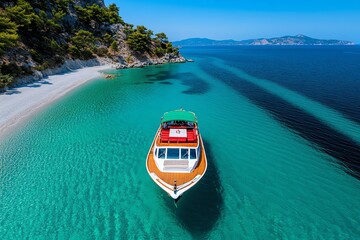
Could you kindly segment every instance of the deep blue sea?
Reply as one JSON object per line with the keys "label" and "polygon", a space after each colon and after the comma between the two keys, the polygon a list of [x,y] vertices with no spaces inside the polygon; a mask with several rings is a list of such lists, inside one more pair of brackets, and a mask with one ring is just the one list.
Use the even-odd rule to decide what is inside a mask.
{"label": "deep blue sea", "polygon": [[[0,239],[325,239],[360,239],[360,46],[250,46],[230,47],[206,47],[182,48],[180,53],[196,62],[183,64],[169,64],[144,68],[107,71],[117,77],[111,80],[99,79],[88,82],[39,112],[22,124],[7,139],[0,139]],[[151,180],[146,171],[145,159],[163,113],[180,107],[196,112],[208,159],[208,170],[203,179],[183,196],[177,204]]]}

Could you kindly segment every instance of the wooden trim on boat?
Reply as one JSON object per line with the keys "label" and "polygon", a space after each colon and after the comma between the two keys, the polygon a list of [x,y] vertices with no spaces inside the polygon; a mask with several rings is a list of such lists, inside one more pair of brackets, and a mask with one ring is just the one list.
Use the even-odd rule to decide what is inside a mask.
{"label": "wooden trim on boat", "polygon": [[[165,183],[170,185],[173,187],[176,179],[176,184],[179,190],[188,187],[195,182],[194,180],[198,176],[202,177],[206,171],[207,167],[207,162],[206,155],[201,136],[199,134],[199,139],[201,146],[200,148],[201,150],[199,162],[192,172],[188,173],[168,172],[163,172],[159,170],[155,162],[153,155],[154,145],[156,141],[157,146],[161,146],[162,144],[159,139],[159,133],[161,129],[159,128],[155,136],[154,140],[150,149],[147,156],[146,166],[151,177],[153,172],[161,181],[157,181],[163,186],[170,190],[169,187],[161,183],[162,180]],[[179,147],[184,146],[195,147],[199,144],[195,143],[167,143],[163,146],[177,146]],[[151,178],[155,181],[153,177]]]}

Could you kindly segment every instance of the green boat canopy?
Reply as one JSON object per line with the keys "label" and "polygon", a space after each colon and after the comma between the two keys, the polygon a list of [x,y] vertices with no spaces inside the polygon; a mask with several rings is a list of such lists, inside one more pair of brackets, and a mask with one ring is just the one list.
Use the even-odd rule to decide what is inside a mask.
{"label": "green boat canopy", "polygon": [[168,112],[166,112],[161,120],[161,124],[162,123],[173,121],[184,121],[197,123],[197,120],[195,115],[193,112],[187,111],[180,109],[181,110],[176,110]]}

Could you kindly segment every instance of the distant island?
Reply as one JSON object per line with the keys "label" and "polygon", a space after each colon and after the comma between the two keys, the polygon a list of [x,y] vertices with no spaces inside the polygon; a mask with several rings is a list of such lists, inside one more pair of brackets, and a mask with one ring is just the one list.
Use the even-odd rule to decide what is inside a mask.
{"label": "distant island", "polygon": [[340,40],[332,40],[317,39],[306,36],[302,34],[299,34],[294,36],[288,36],[269,38],[263,38],[243,40],[239,41],[233,40],[214,40],[206,38],[191,38],[179,41],[172,42],[174,46],[182,47],[187,46],[222,46],[245,45],[355,45],[355,43],[350,41]]}

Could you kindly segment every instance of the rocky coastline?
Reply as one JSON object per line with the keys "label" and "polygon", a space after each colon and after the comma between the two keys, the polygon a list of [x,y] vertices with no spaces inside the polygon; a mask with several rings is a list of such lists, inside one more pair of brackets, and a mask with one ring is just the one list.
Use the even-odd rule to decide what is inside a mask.
{"label": "rocky coastline", "polygon": [[137,60],[133,62],[129,63],[125,62],[121,63],[116,63],[115,66],[116,69],[137,68],[140,68],[153,65],[157,65],[169,63],[184,63],[188,61],[182,56],[180,55],[169,54],[165,54],[165,56],[160,58],[152,58],[144,60]]}
{"label": "rocky coastline", "polygon": [[[7,34],[6,43],[4,39],[0,39],[0,92],[11,88],[23,86],[40,80],[49,76],[67,73],[83,68],[106,65],[111,66],[115,69],[135,68],[170,63],[183,63],[187,60],[182,57],[178,49],[172,45],[165,33],[155,33],[144,26],[137,26],[124,22],[119,15],[119,8],[114,4],[105,5],[104,0],[49,1],[47,5],[37,1],[25,0],[21,2],[5,1],[0,3],[0,20],[9,22],[7,31],[12,34]],[[22,26],[24,15],[16,15],[19,10],[27,13],[27,26]],[[15,43],[10,44],[11,40]]]}
{"label": "rocky coastline", "polygon": [[180,55],[169,54],[165,54],[165,56],[158,58],[153,58],[139,59],[135,58],[130,62],[122,61],[124,62],[117,62],[110,58],[98,57],[88,60],[66,60],[64,64],[59,67],[46,69],[41,71],[34,70],[31,75],[23,76],[16,78],[14,82],[10,86],[0,90],[0,92],[5,92],[9,89],[18,87],[33,83],[50,76],[55,75],[62,74],[74,71],[80,69],[88,67],[100,66],[105,65],[110,65],[116,70],[131,68],[142,68],[148,66],[165,64],[172,63],[185,63],[189,61],[179,54]]}

